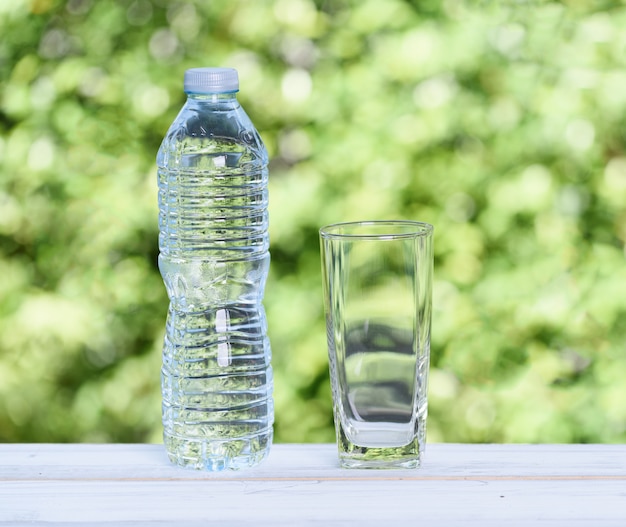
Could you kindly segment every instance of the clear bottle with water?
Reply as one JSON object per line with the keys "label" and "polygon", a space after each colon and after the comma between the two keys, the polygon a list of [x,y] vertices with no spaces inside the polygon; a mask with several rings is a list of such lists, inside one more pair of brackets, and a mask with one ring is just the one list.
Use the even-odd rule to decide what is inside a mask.
{"label": "clear bottle with water", "polygon": [[159,195],[159,266],[170,301],[163,348],[162,378],[162,413],[165,447],[172,462],[187,467],[210,470],[237,469],[257,464],[267,456],[272,442],[273,418],[271,352],[262,300],[270,262],[268,227],[268,155],[261,138],[237,99],[239,87],[237,71],[229,68],[195,68],[185,72],[184,88],[188,99],[164,138],[157,156]]}

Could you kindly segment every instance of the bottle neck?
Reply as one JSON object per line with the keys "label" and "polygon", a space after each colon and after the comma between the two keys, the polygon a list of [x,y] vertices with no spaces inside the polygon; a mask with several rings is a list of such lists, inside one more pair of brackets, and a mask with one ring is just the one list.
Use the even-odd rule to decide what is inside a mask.
{"label": "bottle neck", "polygon": [[226,104],[232,104],[233,102],[237,102],[237,92],[223,93],[193,93],[189,92],[187,95],[189,101],[207,102],[217,104],[223,103]]}

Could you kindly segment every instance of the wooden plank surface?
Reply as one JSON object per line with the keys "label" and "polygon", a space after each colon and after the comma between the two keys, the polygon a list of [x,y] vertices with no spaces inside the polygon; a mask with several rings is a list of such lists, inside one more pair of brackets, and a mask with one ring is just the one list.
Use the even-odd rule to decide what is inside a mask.
{"label": "wooden plank surface", "polygon": [[335,445],[275,445],[268,460],[256,468],[239,472],[206,473],[180,469],[169,465],[161,445],[30,445],[0,445],[0,525],[164,526],[236,525],[273,526],[379,525],[506,526],[518,525],[579,526],[626,526],[626,445],[428,445],[423,468],[414,470],[373,471],[338,469]]}

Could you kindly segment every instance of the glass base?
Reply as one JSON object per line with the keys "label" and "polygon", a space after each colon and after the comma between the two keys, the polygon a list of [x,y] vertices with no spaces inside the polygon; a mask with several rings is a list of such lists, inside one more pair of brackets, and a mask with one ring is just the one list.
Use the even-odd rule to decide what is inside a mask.
{"label": "glass base", "polygon": [[338,435],[339,465],[343,468],[380,469],[420,468],[425,443],[419,439],[421,434],[417,434],[410,443],[400,446],[363,446],[357,445],[350,441],[342,426],[338,425]]}

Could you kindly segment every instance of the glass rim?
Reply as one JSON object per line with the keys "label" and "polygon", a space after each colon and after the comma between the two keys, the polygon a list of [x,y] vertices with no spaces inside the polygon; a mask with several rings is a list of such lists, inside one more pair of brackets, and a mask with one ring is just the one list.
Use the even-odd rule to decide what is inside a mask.
{"label": "glass rim", "polygon": [[434,225],[425,222],[409,220],[365,220],[363,221],[357,221],[343,222],[331,224],[321,227],[319,231],[321,237],[325,239],[346,240],[354,239],[369,240],[381,240],[415,238],[426,237],[431,236],[434,230]]}

